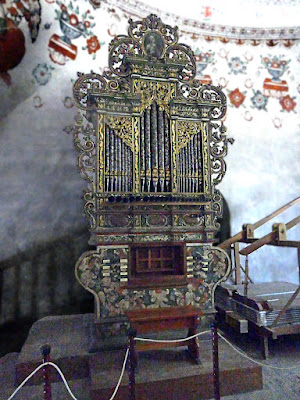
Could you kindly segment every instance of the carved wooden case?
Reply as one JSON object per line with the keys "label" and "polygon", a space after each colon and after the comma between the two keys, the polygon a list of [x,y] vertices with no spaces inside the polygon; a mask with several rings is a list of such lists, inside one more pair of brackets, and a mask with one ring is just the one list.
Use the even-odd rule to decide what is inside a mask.
{"label": "carved wooden case", "polygon": [[[90,243],[102,248],[116,245],[125,247],[130,269],[125,280],[135,275],[136,281],[142,274],[150,276],[149,266],[157,269],[159,276],[169,269],[169,276],[175,275],[172,281],[187,285],[187,274],[186,243],[213,243],[215,234],[219,227],[217,220],[222,214],[222,197],[215,187],[223,178],[226,168],[224,160],[228,144],[222,119],[226,111],[226,97],[220,88],[203,84],[195,78],[196,66],[194,54],[189,46],[178,43],[177,27],[166,26],[156,15],[151,15],[141,21],[129,21],[128,36],[120,35],[113,39],[109,47],[109,70],[102,75],[94,73],[80,75],[74,86],[74,96],[77,106],[82,110],[77,117],[74,130],[75,143],[80,152],[78,163],[81,174],[88,182],[88,188],[85,194],[85,212],[90,222],[91,239]],[[159,253],[163,261],[154,260]],[[162,242],[168,249],[161,250]],[[146,243],[150,250],[143,249]],[[183,261],[176,265],[177,258]]]}

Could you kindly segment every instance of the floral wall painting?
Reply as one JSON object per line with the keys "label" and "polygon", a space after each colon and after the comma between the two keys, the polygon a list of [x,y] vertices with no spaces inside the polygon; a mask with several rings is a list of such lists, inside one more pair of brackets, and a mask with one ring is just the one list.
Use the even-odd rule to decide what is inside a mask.
{"label": "floral wall painting", "polygon": [[10,18],[17,27],[24,18],[27,23],[30,33],[32,44],[37,40],[38,34],[41,21],[41,5],[40,0],[2,0],[3,6],[6,18]]}
{"label": "floral wall painting", "polygon": [[230,101],[230,105],[231,105],[237,108],[241,106],[244,102],[246,98],[245,93],[246,92],[242,92],[237,88],[228,93],[228,97]]}
{"label": "floral wall painting", "polygon": [[246,74],[246,65],[247,63],[242,61],[240,57],[233,57],[229,60],[228,64],[229,68],[230,69],[229,74],[235,74],[233,75],[242,74]]}
{"label": "floral wall painting", "polygon": [[266,107],[268,102],[268,97],[263,94],[260,90],[255,91],[254,89],[253,91],[253,97],[251,97],[252,106],[253,108],[257,108],[259,110],[263,110],[267,111]]}
{"label": "floral wall painting", "polygon": [[292,111],[296,113],[295,108],[297,104],[294,100],[295,100],[296,97],[293,97],[293,98],[289,95],[287,95],[280,99],[280,103],[282,107],[282,111],[292,112],[290,111]]}
{"label": "floral wall painting", "polygon": [[97,51],[102,47],[97,37],[92,30],[95,26],[94,17],[89,9],[88,9],[81,13],[78,5],[75,5],[71,0],[67,5],[58,0],[56,2],[58,8],[55,9],[56,14],[56,18],[59,22],[61,32],[60,35],[54,34],[50,37],[48,45],[49,55],[52,61],[63,66],[69,60],[75,60],[78,52],[77,46],[71,42],[83,36],[86,40],[86,45],[81,47],[83,50],[87,50],[90,55],[95,59]]}
{"label": "floral wall painting", "polygon": [[267,57],[262,57],[262,63],[268,71],[272,78],[266,78],[263,83],[264,93],[267,96],[271,96],[276,98],[280,98],[284,96],[284,95],[289,89],[286,81],[280,79],[281,77],[288,68],[288,63],[289,65],[290,60],[286,61],[282,56],[271,56]]}
{"label": "floral wall painting", "polygon": [[49,81],[51,79],[52,73],[51,71],[55,69],[50,65],[45,64],[47,63],[41,63],[43,64],[39,64],[33,69],[32,74],[36,82],[40,85],[46,85]]}

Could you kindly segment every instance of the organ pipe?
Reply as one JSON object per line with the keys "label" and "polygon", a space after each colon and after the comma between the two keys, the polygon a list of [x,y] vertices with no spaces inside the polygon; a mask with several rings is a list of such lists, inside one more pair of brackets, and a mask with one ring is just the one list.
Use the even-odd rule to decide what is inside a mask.
{"label": "organ pipe", "polygon": [[145,122],[144,113],[141,117],[141,122],[140,126],[141,126],[140,145],[140,166],[141,184],[141,190],[144,191],[145,181]]}
{"label": "organ pipe", "polygon": [[146,169],[145,178],[145,190],[149,192],[150,191],[151,177],[151,140],[150,136],[151,132],[150,125],[151,124],[150,119],[150,110],[148,107],[145,112],[145,165]]}
{"label": "organ pipe", "polygon": [[197,135],[197,143],[198,159],[198,182],[199,188],[198,186],[198,191],[201,191],[202,183],[201,184],[202,170],[202,151],[201,146],[202,148],[201,136],[200,131]]}
{"label": "organ pipe", "polygon": [[163,109],[159,106],[158,113],[158,154],[159,170],[158,172],[159,176],[159,180],[161,191],[164,191],[165,175],[164,153],[165,152],[164,147],[164,128]]}
{"label": "organ pipe", "polygon": [[[166,192],[171,191],[171,179],[170,175],[171,167],[171,151],[169,118],[166,112],[155,102],[143,112],[140,122],[140,146],[139,153],[140,183],[142,192]],[[104,143],[105,154],[104,158],[105,162],[105,190],[112,192],[129,192],[133,190],[133,154],[131,149],[126,143],[120,133],[114,131],[110,126],[106,125],[105,130]],[[190,138],[180,150],[177,155],[177,164],[178,190],[182,193],[197,193],[201,191],[202,185],[202,168],[201,164],[202,158],[202,150],[201,131]]]}
{"label": "organ pipe", "polygon": [[109,184],[110,168],[110,162],[109,158],[110,154],[110,145],[109,138],[110,140],[109,132],[109,128],[107,125],[105,128],[105,187],[108,192],[109,188]]}
{"label": "organ pipe", "polygon": [[168,117],[165,111],[164,112],[164,127],[165,147],[165,171],[166,187],[166,191],[170,191],[170,185],[171,187],[170,180],[171,176],[170,171],[170,130]]}
{"label": "organ pipe", "polygon": [[157,108],[157,104],[153,103],[151,107],[151,152],[152,174],[152,182],[155,193],[157,191],[158,177],[158,133]]}

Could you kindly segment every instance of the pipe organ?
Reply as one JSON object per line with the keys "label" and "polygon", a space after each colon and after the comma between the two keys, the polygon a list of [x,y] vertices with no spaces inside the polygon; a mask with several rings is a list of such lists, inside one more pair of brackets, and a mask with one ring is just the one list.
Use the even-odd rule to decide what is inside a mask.
{"label": "pipe organ", "polygon": [[226,111],[226,97],[219,87],[204,85],[195,79],[196,67],[194,54],[189,46],[178,43],[177,27],[166,26],[156,15],[151,15],[141,21],[129,21],[128,36],[121,35],[114,38],[109,47],[109,70],[102,75],[94,73],[80,74],[74,86],[74,99],[80,110],[73,128],[75,144],[79,151],[78,164],[82,176],[88,183],[84,197],[86,214],[89,220],[91,235],[90,244],[95,245],[96,249],[83,254],[76,264],[76,276],[80,283],[95,296],[95,318],[96,322],[123,321],[125,313],[128,309],[191,304],[210,312],[214,307],[213,293],[217,284],[226,278],[230,269],[229,261],[226,253],[214,245],[215,235],[219,228],[218,219],[222,214],[222,197],[216,186],[224,176],[226,168],[224,160],[229,143],[222,120]]}

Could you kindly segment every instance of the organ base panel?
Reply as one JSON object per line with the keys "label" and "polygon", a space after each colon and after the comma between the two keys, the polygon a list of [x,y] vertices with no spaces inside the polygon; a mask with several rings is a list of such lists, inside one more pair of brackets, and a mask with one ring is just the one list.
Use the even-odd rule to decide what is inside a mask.
{"label": "organ base panel", "polygon": [[120,320],[119,326],[114,322],[112,332],[118,332],[127,310],[192,305],[206,312],[214,312],[214,291],[217,284],[226,279],[230,270],[230,263],[226,253],[214,246],[223,209],[222,196],[216,187],[222,180],[226,170],[224,158],[233,139],[228,139],[222,119],[226,112],[226,97],[220,88],[195,80],[196,68],[195,57],[190,47],[179,43],[177,28],[166,25],[154,14],[140,21],[129,20],[128,35],[116,36],[109,45],[109,70],[102,75],[94,73],[80,74],[74,85],[74,99],[79,110],[73,130],[75,145],[79,151],[78,164],[82,177],[87,181],[87,188],[84,194],[84,210],[90,224],[91,237],[89,243],[96,248],[82,255],[76,265],[76,277],[83,286],[95,296],[95,321],[100,322]]}

